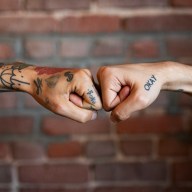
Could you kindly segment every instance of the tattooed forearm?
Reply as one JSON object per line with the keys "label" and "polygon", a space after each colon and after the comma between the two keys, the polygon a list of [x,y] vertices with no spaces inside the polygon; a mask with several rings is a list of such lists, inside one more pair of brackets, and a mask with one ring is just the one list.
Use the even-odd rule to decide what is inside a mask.
{"label": "tattooed forearm", "polygon": [[93,90],[88,89],[87,95],[88,95],[90,100],[92,104],[95,104],[96,102],[96,98],[97,97],[93,96],[94,91],[93,93]]}
{"label": "tattooed forearm", "polygon": [[45,78],[46,83],[49,88],[54,88],[56,85],[60,77],[60,75],[55,75],[50,77],[46,79]]}
{"label": "tattooed forearm", "polygon": [[24,80],[23,81],[24,77],[22,74],[22,70],[27,67],[29,67],[30,66],[23,63],[16,63],[12,65],[7,65],[1,64],[0,78],[0,82],[2,87],[8,89],[19,89],[18,87],[22,85],[30,85],[30,83]]}
{"label": "tattooed forearm", "polygon": [[38,78],[36,79],[38,80],[34,80],[34,83],[36,87],[36,94],[38,95],[42,93],[42,79]]}
{"label": "tattooed forearm", "polygon": [[151,87],[157,80],[155,76],[153,75],[152,75],[149,80],[148,80],[144,86],[145,90],[148,91],[149,91]]}
{"label": "tattooed forearm", "polygon": [[68,78],[65,79],[69,82],[71,82],[73,79],[73,73],[69,71],[68,71],[64,73],[64,76]]}

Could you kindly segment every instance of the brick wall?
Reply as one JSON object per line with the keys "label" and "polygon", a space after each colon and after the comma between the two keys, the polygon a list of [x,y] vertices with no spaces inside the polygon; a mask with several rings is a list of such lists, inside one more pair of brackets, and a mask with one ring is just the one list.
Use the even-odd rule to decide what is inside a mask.
{"label": "brick wall", "polygon": [[[162,92],[154,104],[145,110],[137,113],[129,120],[115,125],[109,121],[108,114],[103,111],[99,112],[99,119],[85,124],[77,123],[65,118],[54,115],[39,105],[28,95],[21,93],[0,93],[0,192],[114,192],[192,192],[192,99],[188,95],[166,92]],[[54,0],[0,0],[0,61],[9,62],[17,60],[23,60],[29,63],[41,65],[69,67],[88,67],[95,73],[100,65],[107,64],[149,62],[164,60],[173,60],[185,63],[192,64],[192,0],[186,0]]]}

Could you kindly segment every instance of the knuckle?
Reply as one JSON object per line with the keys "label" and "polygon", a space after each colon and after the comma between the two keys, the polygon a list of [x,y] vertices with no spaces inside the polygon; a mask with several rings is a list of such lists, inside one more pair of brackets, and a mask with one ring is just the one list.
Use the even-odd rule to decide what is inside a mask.
{"label": "knuckle", "polygon": [[113,115],[116,120],[118,121],[122,121],[127,119],[127,115],[121,111],[117,111],[119,110],[115,111]]}
{"label": "knuckle", "polygon": [[91,77],[92,75],[89,69],[83,68],[85,69],[81,69],[80,72],[83,76],[84,75]]}
{"label": "knuckle", "polygon": [[98,75],[102,76],[100,77],[107,76],[113,73],[112,71],[114,70],[110,67],[106,66],[103,66],[99,68]]}
{"label": "knuckle", "polygon": [[141,94],[137,94],[139,95],[136,95],[135,99],[138,104],[139,104],[141,108],[143,108],[147,106],[149,102],[149,99],[145,96]]}
{"label": "knuckle", "polygon": [[103,108],[106,109],[104,110],[108,112],[111,111],[111,108],[109,103],[108,102],[104,102],[103,104]]}

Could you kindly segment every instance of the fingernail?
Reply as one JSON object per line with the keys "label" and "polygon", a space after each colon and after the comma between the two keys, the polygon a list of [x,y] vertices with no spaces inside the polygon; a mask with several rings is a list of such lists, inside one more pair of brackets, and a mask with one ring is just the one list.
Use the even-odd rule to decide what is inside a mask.
{"label": "fingernail", "polygon": [[91,120],[95,120],[97,117],[97,112],[94,111],[92,115],[92,116]]}

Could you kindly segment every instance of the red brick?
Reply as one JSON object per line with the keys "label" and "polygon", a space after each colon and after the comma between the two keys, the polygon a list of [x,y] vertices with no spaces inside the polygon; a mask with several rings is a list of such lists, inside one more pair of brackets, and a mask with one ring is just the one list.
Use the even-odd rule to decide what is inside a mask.
{"label": "red brick", "polygon": [[46,9],[50,10],[54,10],[63,9],[61,10],[68,9],[88,9],[89,7],[89,3],[90,5],[91,0],[80,0],[82,1],[76,0],[69,0],[71,1],[67,0],[45,0],[45,5]]}
{"label": "red brick", "polygon": [[152,142],[149,140],[123,140],[125,141],[121,141],[120,146],[122,151],[124,155],[129,156],[150,156],[152,153]]}
{"label": "red brick", "polygon": [[16,94],[14,93],[9,94],[11,93],[1,93],[0,96],[0,109],[6,109],[15,108],[16,106],[17,100],[16,98]]}
{"label": "red brick", "polygon": [[83,153],[83,147],[81,143],[77,141],[67,141],[69,142],[59,143],[53,143],[48,146],[48,156],[52,158],[71,157],[77,157],[82,155]]}
{"label": "red brick", "polygon": [[118,16],[100,15],[89,15],[85,16],[71,16],[64,18],[61,24],[61,32],[66,33],[97,33],[106,32],[110,33],[113,32],[117,32],[121,30],[121,24],[120,19]]}
{"label": "red brick", "polygon": [[170,0],[170,4],[176,7],[187,7],[185,8],[190,7],[192,6],[192,1],[190,0]]}
{"label": "red brick", "polygon": [[9,117],[8,116],[4,117],[0,117],[0,134],[30,134],[32,132],[33,124],[33,118],[26,116],[13,116]]}
{"label": "red brick", "polygon": [[95,45],[92,51],[93,56],[118,56],[123,54],[124,50],[124,44],[122,40],[121,39],[109,38],[103,38],[105,39],[100,39],[96,40]]}
{"label": "red brick", "polygon": [[8,44],[9,43],[4,43],[0,42],[0,59],[6,59],[13,58],[15,55],[14,49],[13,49],[12,45]]}
{"label": "red brick", "polygon": [[10,183],[11,181],[11,169],[10,165],[6,164],[2,164],[1,166],[0,164],[0,183]]}
{"label": "red brick", "polygon": [[47,33],[54,32],[58,31],[58,21],[53,18],[54,17],[48,16],[35,16],[31,15],[33,16],[1,16],[0,19],[0,34],[3,33],[7,34],[8,33],[14,33],[18,34],[29,33]]}
{"label": "red brick", "polygon": [[0,158],[1,160],[5,160],[11,157],[11,152],[10,147],[8,143],[0,143]]}
{"label": "red brick", "polygon": [[165,192],[191,192],[192,191],[192,187],[188,186],[190,187],[178,187],[174,186],[176,187],[171,187],[166,189]]}
{"label": "red brick", "polygon": [[153,40],[149,39],[141,39],[143,40],[138,40],[132,43],[129,48],[128,55],[130,52],[132,57],[141,58],[155,58],[160,56],[159,50],[159,46],[158,43]]}
{"label": "red brick", "polygon": [[192,24],[191,19],[192,21],[192,15],[190,14],[181,14],[177,15],[175,14],[171,14],[169,15],[153,15],[139,16],[135,16],[125,19],[124,20],[124,28],[126,31],[135,32],[155,32],[176,31],[187,31],[192,29]]}
{"label": "red brick", "polygon": [[88,41],[80,39],[76,40],[78,39],[67,39],[65,40],[61,43],[60,54],[62,57],[79,57],[77,58],[82,57],[87,57],[89,55],[90,43]]}
{"label": "red brick", "polygon": [[191,108],[192,106],[192,97],[190,95],[184,94],[183,93],[178,96],[180,96],[179,99],[179,103],[180,107],[184,107]]}
{"label": "red brick", "polygon": [[126,133],[133,134],[150,133],[154,133],[158,134],[163,133],[175,133],[181,131],[185,130],[184,129],[183,123],[182,116],[178,115],[158,115],[154,116],[142,116],[129,118],[128,120],[121,122],[117,124],[117,129],[118,133],[122,134]]}
{"label": "red brick", "polygon": [[44,10],[45,8],[45,4],[44,0],[31,0],[33,1],[29,0],[26,0],[26,4],[25,2],[26,6],[25,4],[27,10]]}
{"label": "red brick", "polygon": [[160,157],[166,157],[173,156],[171,157],[183,156],[187,156],[189,152],[189,145],[180,141],[176,139],[171,138],[167,138],[165,139],[161,139],[158,144],[158,153]]}
{"label": "red brick", "polygon": [[181,182],[187,182],[192,181],[192,161],[189,161],[187,162],[174,163],[173,165],[173,169],[172,176],[174,181],[178,183]]}
{"label": "red brick", "polygon": [[179,57],[191,57],[192,55],[192,39],[184,37],[172,37],[167,40],[167,47],[168,53],[170,56]]}
{"label": "red brick", "polygon": [[28,188],[26,187],[24,188],[22,188],[18,191],[21,192],[87,192],[87,189],[64,189],[61,187],[62,188],[58,187],[51,187],[51,189],[47,187],[48,188],[42,187],[37,188],[39,187]]}
{"label": "red brick", "polygon": [[95,190],[93,191],[96,192],[163,192],[162,188],[160,187],[152,187],[148,186],[138,187],[134,186],[136,187],[126,187],[120,186],[118,187],[102,187],[98,188]]}
{"label": "red brick", "polygon": [[25,43],[26,55],[31,58],[41,59],[44,58],[49,58],[53,56],[55,52],[55,43],[52,41],[46,40],[48,41],[44,40],[41,40],[38,39],[34,40],[27,40]]}
{"label": "red brick", "polygon": [[87,143],[86,152],[87,156],[90,157],[94,158],[101,157],[111,157],[115,155],[115,146],[113,141],[91,141]]}
{"label": "red brick", "polygon": [[37,143],[27,142],[15,142],[12,144],[13,158],[18,160],[23,159],[40,159],[44,157],[45,153],[43,146]]}
{"label": "red brick", "polygon": [[22,183],[44,184],[55,184],[59,183],[63,184],[68,183],[68,184],[77,183],[83,183],[88,181],[88,168],[86,165],[76,164],[45,164],[43,165],[20,166],[19,169],[19,181]]}
{"label": "red brick", "polygon": [[0,3],[0,11],[16,10],[19,10],[21,6],[20,4],[20,0],[13,0],[15,1],[11,0],[1,0]]}
{"label": "red brick", "polygon": [[106,118],[99,118],[95,121],[92,121],[82,124],[66,118],[61,118],[57,116],[48,117],[45,117],[43,120],[43,126],[42,124],[43,130],[44,132],[49,135],[55,135],[74,134],[94,134],[109,133],[110,123],[108,119]]}
{"label": "red brick", "polygon": [[138,7],[136,8],[141,7],[149,7],[166,6],[167,4],[167,0],[160,0],[162,1],[156,0],[135,0],[137,1],[129,0],[119,0],[121,1],[117,0],[98,0],[98,3],[99,7],[103,7],[107,8],[111,7],[112,8],[127,8]]}
{"label": "red brick", "polygon": [[152,182],[157,181],[166,181],[167,176],[167,172],[166,165],[162,162],[155,162],[139,163],[136,162],[132,163],[115,163],[101,164],[97,164],[95,167],[95,176],[97,181],[140,181],[138,182],[144,181],[148,181]]}

